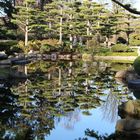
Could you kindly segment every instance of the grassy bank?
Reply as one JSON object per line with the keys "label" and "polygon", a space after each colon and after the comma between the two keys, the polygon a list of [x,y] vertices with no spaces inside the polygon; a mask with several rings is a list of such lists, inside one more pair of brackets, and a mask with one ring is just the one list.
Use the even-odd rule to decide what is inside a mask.
{"label": "grassy bank", "polygon": [[99,56],[138,56],[136,48],[133,52],[110,52],[112,51],[108,52],[98,52],[94,55]]}

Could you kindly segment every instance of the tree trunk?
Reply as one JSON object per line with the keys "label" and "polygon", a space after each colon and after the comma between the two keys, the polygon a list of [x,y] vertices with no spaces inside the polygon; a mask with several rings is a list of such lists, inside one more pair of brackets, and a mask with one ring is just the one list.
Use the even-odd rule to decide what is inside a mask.
{"label": "tree trunk", "polygon": [[74,48],[73,47],[72,42],[73,42],[73,38],[71,33],[69,36],[70,44],[70,49]]}
{"label": "tree trunk", "polygon": [[59,68],[59,81],[58,85],[61,86],[61,68]]}
{"label": "tree trunk", "polygon": [[[49,22],[49,29],[52,29],[52,24],[53,23]],[[52,33],[53,32],[49,31],[49,35],[51,38]]]}
{"label": "tree trunk", "polygon": [[49,29],[52,29],[52,25],[50,21],[49,24]]}
{"label": "tree trunk", "polygon": [[[73,38],[71,32],[69,35],[70,47],[71,50],[73,47]],[[70,31],[73,29],[72,23],[71,25],[70,23],[69,27]],[[70,21],[71,23],[72,18],[72,17],[71,13],[69,16]]]}
{"label": "tree trunk", "polygon": [[[28,25],[26,25],[25,30],[25,49],[27,49],[28,45]],[[28,22],[28,20],[25,21]]]}
{"label": "tree trunk", "polygon": [[83,39],[80,35],[79,40],[79,42],[82,47],[83,44]]}
{"label": "tree trunk", "polygon": [[40,10],[43,11],[44,11],[44,8],[45,0],[40,0]]}
{"label": "tree trunk", "polygon": [[129,47],[129,43],[130,41],[129,40],[130,36],[129,38],[130,34],[128,33],[126,33],[127,37],[127,44]]}
{"label": "tree trunk", "polygon": [[105,42],[107,47],[110,48],[110,44],[109,37],[106,36],[106,41]]}
{"label": "tree trunk", "polygon": [[24,71],[26,75],[28,74],[27,67],[25,64],[25,71]]}
{"label": "tree trunk", "polygon": [[88,19],[87,24],[87,35],[90,35],[90,30],[89,29],[90,23]]}
{"label": "tree trunk", "polygon": [[62,44],[62,25],[63,21],[62,16],[62,8],[61,6],[60,13],[61,17],[60,18],[60,23],[59,36],[59,43]]}
{"label": "tree trunk", "polygon": [[[87,36],[91,35],[90,34],[90,28],[89,30],[90,23],[88,19],[87,24]],[[87,37],[87,48],[89,48],[89,37]]]}

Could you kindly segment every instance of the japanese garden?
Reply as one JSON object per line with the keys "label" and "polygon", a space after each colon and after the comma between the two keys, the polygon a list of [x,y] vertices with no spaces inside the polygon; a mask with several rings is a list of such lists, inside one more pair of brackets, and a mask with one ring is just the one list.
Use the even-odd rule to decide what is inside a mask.
{"label": "japanese garden", "polygon": [[137,1],[126,0],[0,0],[0,139],[3,140],[140,140],[140,46],[140,10],[135,8]]}

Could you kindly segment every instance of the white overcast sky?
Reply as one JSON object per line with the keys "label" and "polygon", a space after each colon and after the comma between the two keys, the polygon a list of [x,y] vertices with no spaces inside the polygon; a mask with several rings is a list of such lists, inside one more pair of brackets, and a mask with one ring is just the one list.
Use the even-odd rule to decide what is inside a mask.
{"label": "white overcast sky", "polygon": [[[129,3],[132,4],[132,8],[133,7],[140,11],[140,0],[126,0],[125,3]],[[111,2],[112,4],[111,0],[92,0],[94,1],[104,3],[108,3],[110,8],[111,4],[110,6]]]}
{"label": "white overcast sky", "polygon": [[140,0],[135,0],[135,2],[134,7],[136,7],[139,11],[140,9]]}

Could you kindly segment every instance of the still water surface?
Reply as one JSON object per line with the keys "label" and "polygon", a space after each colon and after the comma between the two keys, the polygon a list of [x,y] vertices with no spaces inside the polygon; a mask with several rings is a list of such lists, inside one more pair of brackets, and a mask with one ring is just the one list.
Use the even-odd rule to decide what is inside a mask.
{"label": "still water surface", "polygon": [[[28,73],[28,79],[20,80],[14,79],[16,78],[6,80],[4,84],[8,84],[4,88],[0,88],[0,94],[1,92],[0,101],[0,135],[1,139],[10,139],[8,140],[20,139],[51,140],[81,140],[85,138],[89,139],[97,139],[87,135],[87,130],[94,130],[94,132],[98,132],[99,135],[109,135],[115,132],[115,128],[116,122],[119,118],[117,111],[118,105],[127,100],[132,96],[125,85],[115,80],[114,76],[116,72],[121,69],[125,69],[131,65],[129,64],[118,64],[106,62],[85,62],[81,61],[71,62],[47,62],[41,61],[39,62],[30,64],[26,66]],[[20,66],[12,68],[16,71],[20,71],[22,74],[22,70],[26,67]],[[4,70],[1,70],[2,75],[6,73],[7,74]]]}

